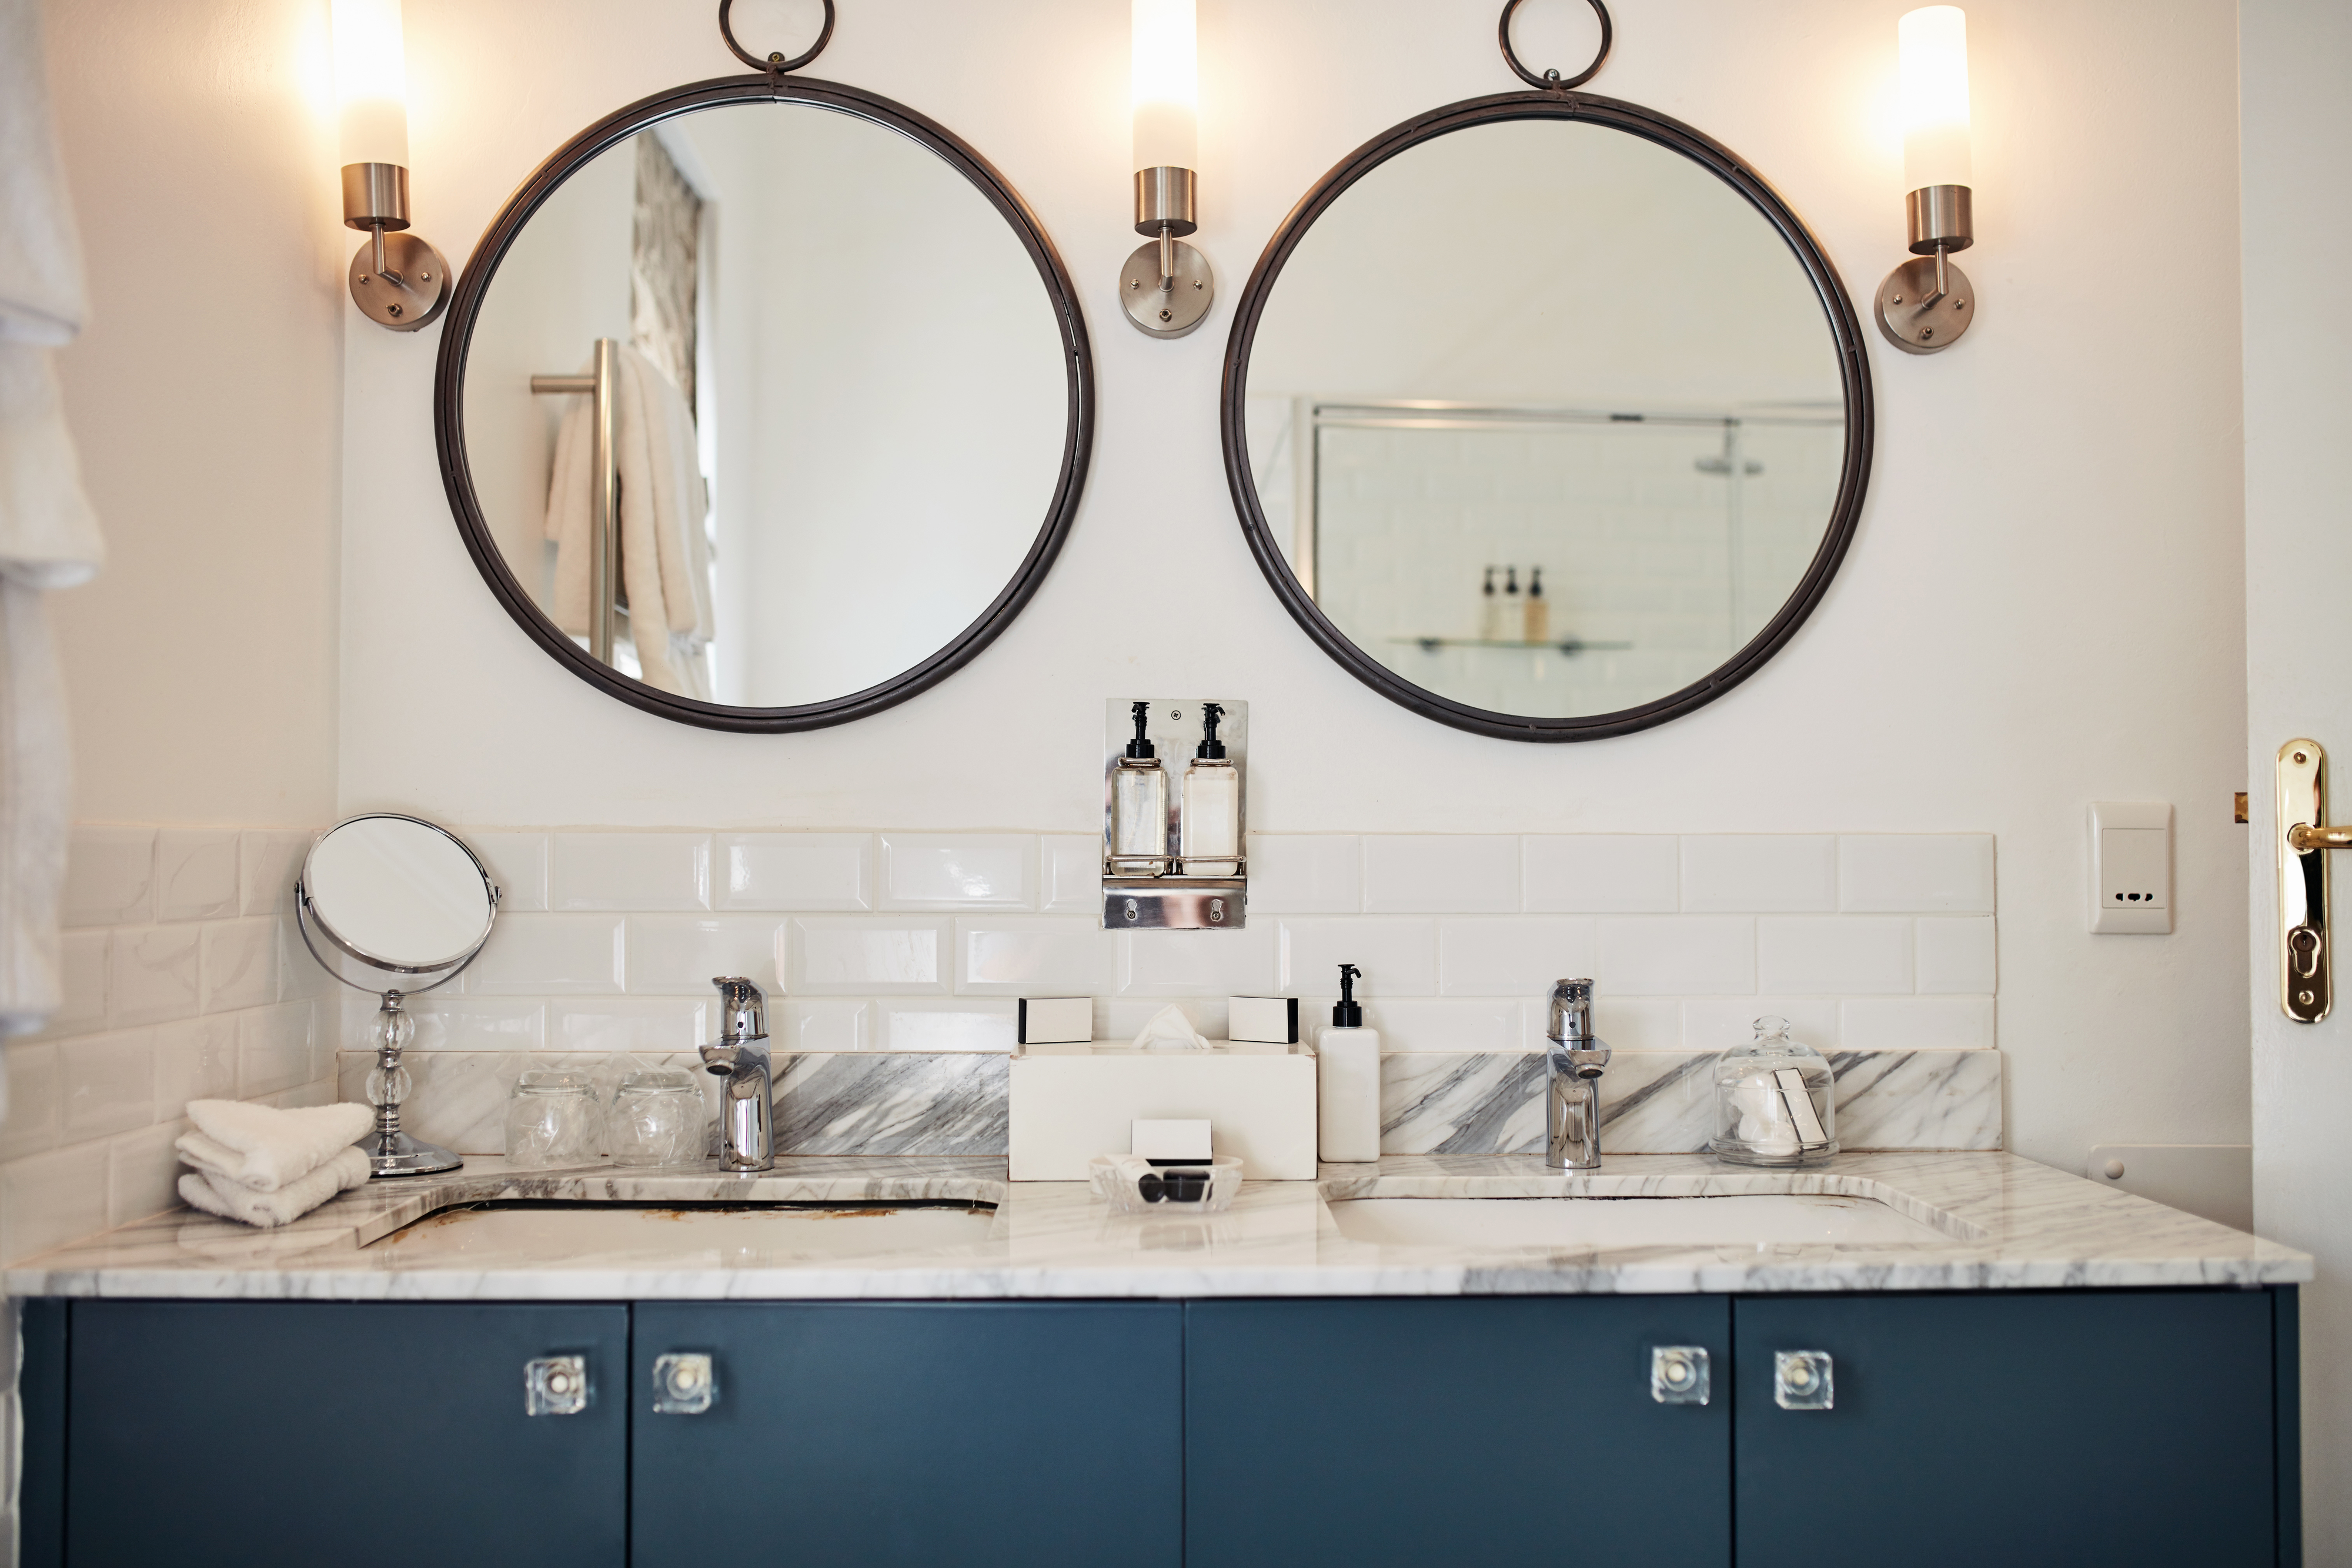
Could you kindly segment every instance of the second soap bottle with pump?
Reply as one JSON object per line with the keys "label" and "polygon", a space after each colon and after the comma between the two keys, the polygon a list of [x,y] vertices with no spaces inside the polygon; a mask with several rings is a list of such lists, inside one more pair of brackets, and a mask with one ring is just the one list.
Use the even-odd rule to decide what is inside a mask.
{"label": "second soap bottle with pump", "polygon": [[1224,711],[1221,704],[1207,702],[1202,705],[1203,736],[1182,778],[1180,793],[1180,844],[1182,869],[1188,876],[1232,876],[1240,866],[1240,778],[1216,732]]}

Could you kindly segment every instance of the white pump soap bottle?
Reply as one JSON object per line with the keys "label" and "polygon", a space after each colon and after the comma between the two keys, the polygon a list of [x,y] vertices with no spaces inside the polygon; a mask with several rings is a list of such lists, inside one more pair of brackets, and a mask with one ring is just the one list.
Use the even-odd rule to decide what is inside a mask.
{"label": "white pump soap bottle", "polygon": [[1352,996],[1352,981],[1362,973],[1356,966],[1342,963],[1339,967],[1341,998],[1332,1009],[1332,1026],[1322,1031],[1318,1041],[1318,1158],[1325,1163],[1370,1163],[1380,1156],[1380,1038],[1377,1030],[1362,1027],[1362,1007]]}

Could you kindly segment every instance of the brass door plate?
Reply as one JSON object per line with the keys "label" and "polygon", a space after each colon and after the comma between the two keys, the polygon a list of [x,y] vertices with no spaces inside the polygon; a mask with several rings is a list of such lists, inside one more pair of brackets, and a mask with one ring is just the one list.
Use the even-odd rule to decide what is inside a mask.
{"label": "brass door plate", "polygon": [[2315,1023],[2327,1017],[2332,1006],[2332,960],[2326,850],[2316,845],[2299,851],[2290,840],[2296,827],[2317,828],[2326,824],[2326,753],[2315,741],[2294,738],[2279,750],[2276,773],[2277,804],[2273,831],[2276,837],[2278,917],[2282,1009],[2294,1021]]}

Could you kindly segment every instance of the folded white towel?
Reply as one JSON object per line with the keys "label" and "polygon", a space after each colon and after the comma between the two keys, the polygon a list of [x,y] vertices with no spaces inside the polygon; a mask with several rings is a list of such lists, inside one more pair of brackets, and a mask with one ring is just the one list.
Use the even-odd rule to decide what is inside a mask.
{"label": "folded white towel", "polygon": [[370,1179],[372,1167],[368,1156],[355,1147],[347,1147],[310,1174],[272,1192],[258,1191],[213,1176],[191,1172],[181,1176],[177,1190],[190,1206],[221,1217],[264,1228],[287,1224],[342,1192],[362,1185]]}
{"label": "folded white towel", "polygon": [[226,1181],[262,1193],[277,1191],[303,1178],[364,1136],[373,1123],[373,1112],[367,1106],[349,1103],[287,1110],[217,1099],[189,1102],[185,1112],[196,1129],[174,1144],[188,1162]]}

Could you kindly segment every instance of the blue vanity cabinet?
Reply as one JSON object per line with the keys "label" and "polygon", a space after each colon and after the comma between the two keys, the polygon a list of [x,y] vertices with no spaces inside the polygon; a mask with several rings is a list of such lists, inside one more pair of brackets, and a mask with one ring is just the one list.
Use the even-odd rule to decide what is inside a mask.
{"label": "blue vanity cabinet", "polygon": [[[75,1301],[66,1328],[63,1562],[71,1568],[194,1563],[412,1563],[439,1568],[585,1568],[625,1563],[625,1372],[629,1311],[625,1305],[146,1301]],[[527,1363],[566,1354],[586,1359],[588,1407],[569,1416],[526,1415]]]}
{"label": "blue vanity cabinet", "polygon": [[[1178,1568],[1182,1560],[1182,1307],[1157,1301],[857,1302],[829,1303],[641,1303],[635,1310],[632,1411],[632,1562],[635,1568],[741,1563],[791,1568]],[[699,1414],[655,1410],[655,1362],[667,1354],[709,1354],[716,1398]]]}
{"label": "blue vanity cabinet", "polygon": [[[1366,1564],[1441,1563],[1452,1568],[1567,1568],[1642,1563],[1692,1567],[1731,1563],[1729,1301],[1720,1296],[1200,1301],[1186,1305],[1185,1558],[1188,1568],[1366,1568]],[[1651,1388],[1652,1352],[1658,1346],[1694,1346],[1709,1352],[1713,1393],[1708,1404],[1659,1404]]]}
{"label": "blue vanity cabinet", "polygon": [[[1819,1568],[1822,1563],[1902,1563],[1913,1568],[2029,1563],[2219,1567],[2300,1562],[2294,1420],[2294,1293],[2289,1290],[1741,1297],[1734,1304],[1738,1561],[1742,1568]],[[1784,1409],[1775,1387],[1776,1352],[1827,1351],[1831,1354],[1832,1408]]]}

